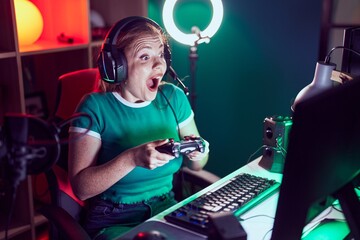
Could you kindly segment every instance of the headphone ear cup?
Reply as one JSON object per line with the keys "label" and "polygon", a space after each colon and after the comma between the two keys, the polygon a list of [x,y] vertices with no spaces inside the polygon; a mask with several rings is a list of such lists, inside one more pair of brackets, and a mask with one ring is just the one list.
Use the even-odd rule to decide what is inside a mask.
{"label": "headphone ear cup", "polygon": [[106,82],[113,83],[115,78],[115,74],[113,71],[114,67],[114,63],[115,64],[110,52],[103,50],[102,50],[99,55],[97,61],[97,63],[100,75],[102,80],[103,80]]}
{"label": "headphone ear cup", "polygon": [[128,71],[128,67],[127,62],[125,55],[121,52],[119,52],[116,61],[116,69],[115,67],[116,74],[115,83],[119,83],[125,80],[126,80]]}
{"label": "headphone ear cup", "polygon": [[102,50],[99,55],[97,62],[99,70],[100,75],[101,77],[105,82],[118,84],[119,83],[127,78],[127,64],[126,57],[120,52],[112,53],[115,51],[112,51]]}

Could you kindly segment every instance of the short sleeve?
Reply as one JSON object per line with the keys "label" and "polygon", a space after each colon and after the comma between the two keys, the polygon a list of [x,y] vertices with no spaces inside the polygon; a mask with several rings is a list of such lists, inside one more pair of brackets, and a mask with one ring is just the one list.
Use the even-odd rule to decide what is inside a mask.
{"label": "short sleeve", "polygon": [[83,133],[87,131],[87,134],[95,137],[100,138],[101,128],[102,124],[99,117],[99,111],[100,107],[96,99],[95,94],[89,94],[84,96],[77,107],[75,112],[79,117],[73,120],[69,129],[69,132],[74,132]]}

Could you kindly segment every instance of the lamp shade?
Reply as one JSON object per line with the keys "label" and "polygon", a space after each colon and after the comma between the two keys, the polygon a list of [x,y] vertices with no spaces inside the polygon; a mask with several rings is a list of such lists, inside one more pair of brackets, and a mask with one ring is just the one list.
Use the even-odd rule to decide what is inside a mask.
{"label": "lamp shade", "polygon": [[27,0],[15,0],[14,2],[18,37],[19,41],[19,45],[22,46],[30,45],[37,41],[41,34],[43,30],[43,18],[41,13],[35,4]]}
{"label": "lamp shade", "polygon": [[336,68],[336,65],[332,63],[317,62],[314,75],[313,81],[308,85],[301,90],[297,95],[293,104],[291,108],[293,112],[294,111],[297,104],[313,96],[322,92],[327,89],[331,88],[333,85],[331,78],[332,71]]}

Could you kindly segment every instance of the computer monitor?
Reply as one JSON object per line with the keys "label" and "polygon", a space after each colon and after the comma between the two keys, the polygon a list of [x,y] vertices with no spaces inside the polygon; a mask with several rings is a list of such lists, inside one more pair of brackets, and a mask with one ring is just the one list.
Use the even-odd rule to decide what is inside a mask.
{"label": "computer monitor", "polygon": [[271,239],[277,240],[288,239],[301,239],[303,228],[308,222],[333,203],[333,199],[338,199],[342,208],[348,224],[355,239],[360,239],[360,204],[354,188],[354,182],[360,175],[360,79],[356,78],[344,84],[340,85],[299,103],[293,115],[293,124],[290,132],[286,158],[284,166],[282,183],[280,189],[273,231]]}
{"label": "computer monitor", "polygon": [[[342,72],[346,72],[355,77],[360,76],[360,56],[350,51],[344,50],[343,53],[341,69]],[[346,48],[354,50],[360,53],[360,26],[356,26],[358,27],[353,27],[347,28],[344,30],[343,41],[343,46]]]}

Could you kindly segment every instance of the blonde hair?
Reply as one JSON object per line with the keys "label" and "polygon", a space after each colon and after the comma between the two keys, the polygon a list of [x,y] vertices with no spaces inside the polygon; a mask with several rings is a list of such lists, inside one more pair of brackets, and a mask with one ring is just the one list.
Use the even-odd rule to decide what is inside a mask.
{"label": "blonde hair", "polygon": [[[117,49],[124,54],[125,49],[132,47],[134,42],[138,39],[145,36],[160,36],[165,46],[169,47],[168,46],[168,38],[164,31],[160,28],[156,27],[155,25],[145,21],[138,21],[133,24],[128,24],[131,26],[127,26],[122,30],[118,36],[116,43]],[[110,83],[104,81],[99,77],[96,84],[95,91],[100,92],[120,92],[125,81],[120,81],[122,82],[116,84]]]}

